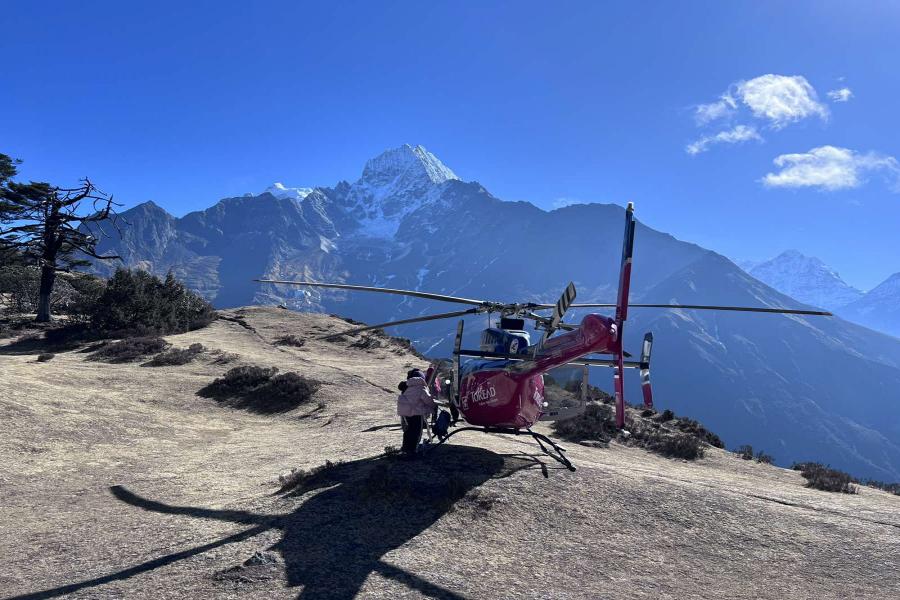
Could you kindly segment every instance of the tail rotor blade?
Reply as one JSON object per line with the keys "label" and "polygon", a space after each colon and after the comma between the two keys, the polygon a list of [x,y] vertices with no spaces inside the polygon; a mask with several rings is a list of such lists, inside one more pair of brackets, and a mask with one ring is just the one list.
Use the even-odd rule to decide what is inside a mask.
{"label": "tail rotor blade", "polygon": [[554,307],[553,314],[543,336],[542,341],[546,339],[559,328],[563,317],[576,297],[577,293],[575,286],[573,282],[569,283]]}
{"label": "tail rotor blade", "polygon": [[644,337],[641,351],[640,362],[640,378],[645,408],[653,408],[652,389],[650,379],[650,361],[653,339],[652,333],[648,332]]}

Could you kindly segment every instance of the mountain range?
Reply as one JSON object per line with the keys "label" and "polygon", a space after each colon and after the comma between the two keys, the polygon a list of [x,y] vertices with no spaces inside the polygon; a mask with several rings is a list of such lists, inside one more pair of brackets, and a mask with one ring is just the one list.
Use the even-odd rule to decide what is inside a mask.
{"label": "mountain range", "polygon": [[[254,304],[280,304],[296,310],[332,312],[373,323],[455,309],[459,306],[382,294],[352,293],[253,283],[254,278],[330,281],[430,291],[489,300],[554,302],[569,281],[575,282],[581,302],[609,302],[615,299],[625,209],[614,204],[578,204],[547,212],[529,203],[500,201],[476,181],[464,181],[421,146],[403,145],[368,161],[359,179],[330,187],[290,188],[277,184],[260,194],[224,199],[208,209],[176,218],[150,201],[122,214],[129,224],[120,238],[103,239],[98,250],[121,254],[126,264],[162,274],[170,270],[220,308]],[[867,477],[900,481],[900,415],[900,340],[837,318],[633,309],[626,330],[626,344],[633,352],[645,330],[654,332],[653,378],[658,405],[699,418],[731,446],[749,443],[770,452],[781,464],[816,459]],[[809,307],[757,279],[718,254],[638,223],[631,302]],[[455,322],[439,320],[398,329],[428,355],[449,356]],[[467,331],[473,342],[486,318],[470,320]],[[611,387],[611,373],[604,370],[591,375],[605,388]],[[628,376],[629,399],[640,398],[636,378]],[[116,266],[97,262],[96,272],[108,273]]]}
{"label": "mountain range", "polygon": [[807,304],[832,311],[848,320],[900,338],[900,273],[896,273],[868,292],[864,292],[847,284],[836,271],[817,258],[806,256],[796,250],[789,250],[768,261],[744,266],[748,273],[779,291]]}

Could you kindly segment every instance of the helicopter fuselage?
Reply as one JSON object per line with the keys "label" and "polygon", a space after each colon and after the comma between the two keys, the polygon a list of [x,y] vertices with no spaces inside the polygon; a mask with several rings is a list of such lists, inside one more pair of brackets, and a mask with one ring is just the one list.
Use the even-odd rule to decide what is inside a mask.
{"label": "helicopter fuselage", "polygon": [[459,409],[468,423],[479,426],[524,429],[531,427],[545,411],[543,373],[591,353],[613,353],[618,351],[620,342],[615,321],[602,315],[591,314],[584,317],[577,329],[548,339],[521,352],[525,360],[495,359],[470,359],[460,363]]}

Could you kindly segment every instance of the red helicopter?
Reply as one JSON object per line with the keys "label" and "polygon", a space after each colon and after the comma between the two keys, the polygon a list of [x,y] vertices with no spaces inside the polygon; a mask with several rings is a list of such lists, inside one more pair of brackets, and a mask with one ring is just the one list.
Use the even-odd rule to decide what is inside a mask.
{"label": "red helicopter", "polygon": [[[426,292],[344,284],[300,281],[256,280],[261,283],[294,285],[395,294],[473,306],[466,310],[434,314],[351,329],[338,334],[345,335],[392,326],[481,314],[500,313],[499,327],[488,327],[482,333],[479,350],[461,348],[464,320],[458,322],[454,348],[454,363],[450,399],[469,425],[441,437],[440,444],[455,433],[469,430],[532,436],[544,452],[574,471],[574,467],[565,455],[565,449],[546,436],[530,429],[539,420],[557,420],[574,416],[581,410],[551,409],[545,399],[544,375],[552,369],[566,365],[605,367],[614,369],[616,424],[622,430],[625,424],[624,373],[626,368],[639,369],[644,403],[649,408],[653,406],[649,367],[653,338],[651,333],[645,334],[639,360],[633,362],[623,347],[623,330],[629,307],[645,308],[713,310],[827,316],[832,316],[829,312],[775,308],[666,304],[629,304],[635,225],[632,202],[625,211],[625,229],[616,304],[589,303],[575,304],[576,290],[573,282],[569,284],[556,304],[495,302]],[[562,322],[566,311],[575,308],[615,308],[614,317],[588,313],[577,325]],[[539,341],[533,345],[525,328],[525,320],[533,320],[535,329],[543,332]],[[550,316],[537,314],[546,310],[553,310]],[[598,359],[594,354],[612,356]],[[559,329],[566,332],[554,336]],[[548,451],[545,443],[556,452]]]}

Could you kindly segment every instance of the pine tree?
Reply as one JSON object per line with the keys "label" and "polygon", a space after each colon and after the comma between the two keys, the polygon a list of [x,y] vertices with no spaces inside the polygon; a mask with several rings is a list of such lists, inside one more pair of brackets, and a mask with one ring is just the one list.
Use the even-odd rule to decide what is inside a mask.
{"label": "pine tree", "polygon": [[50,321],[50,299],[57,272],[89,264],[83,256],[106,260],[121,258],[115,255],[98,255],[95,250],[100,237],[106,235],[102,225],[116,225],[116,214],[112,197],[100,191],[85,177],[76,188],[60,188],[44,182],[17,183],[12,180],[21,161],[12,159],[4,154],[0,154],[0,256],[19,256],[40,266],[41,270],[39,301],[36,322]]}

